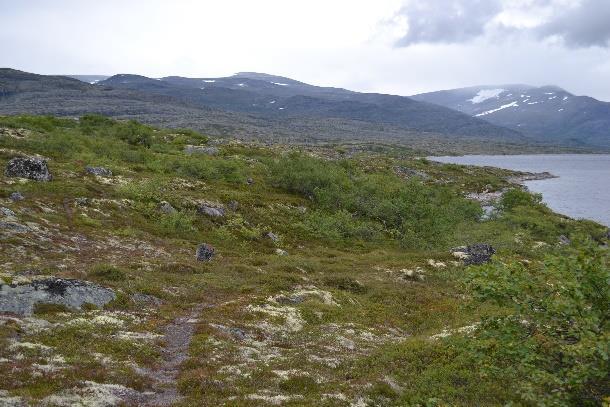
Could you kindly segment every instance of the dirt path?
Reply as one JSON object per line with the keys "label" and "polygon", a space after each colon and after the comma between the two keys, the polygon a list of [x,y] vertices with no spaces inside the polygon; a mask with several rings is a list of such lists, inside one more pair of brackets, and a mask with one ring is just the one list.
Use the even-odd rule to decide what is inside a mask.
{"label": "dirt path", "polygon": [[189,315],[177,318],[166,326],[164,336],[165,346],[162,351],[163,362],[155,369],[143,369],[143,374],[156,382],[156,391],[151,394],[149,393],[143,403],[138,403],[139,405],[150,406],[169,406],[178,401],[182,398],[178,391],[176,382],[179,372],[180,365],[188,358],[188,349],[199,317],[204,308],[211,307],[208,305],[199,304],[192,309]]}

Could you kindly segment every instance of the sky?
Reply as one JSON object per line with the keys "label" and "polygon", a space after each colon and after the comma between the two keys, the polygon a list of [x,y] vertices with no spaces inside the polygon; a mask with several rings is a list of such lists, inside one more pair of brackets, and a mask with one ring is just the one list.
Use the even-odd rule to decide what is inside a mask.
{"label": "sky", "polygon": [[467,86],[513,84],[558,85],[573,93],[610,101],[610,0],[255,0],[198,1],[194,0],[0,0],[0,66],[43,74],[104,74],[131,73],[154,77],[173,75],[200,77],[227,76],[240,71],[253,71],[280,75],[318,85],[344,87],[352,90],[406,95]]}

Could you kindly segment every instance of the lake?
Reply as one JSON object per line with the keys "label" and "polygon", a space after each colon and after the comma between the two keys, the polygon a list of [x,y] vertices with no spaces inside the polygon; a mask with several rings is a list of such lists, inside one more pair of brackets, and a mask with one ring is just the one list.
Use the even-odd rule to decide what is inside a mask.
{"label": "lake", "polygon": [[471,155],[456,157],[428,157],[432,160],[447,163],[482,166],[490,166],[513,170],[531,172],[548,172],[558,177],[550,179],[529,181],[524,182],[529,190],[542,194],[544,202],[556,212],[575,218],[587,218],[610,227],[610,154],[558,154],[554,155]]}

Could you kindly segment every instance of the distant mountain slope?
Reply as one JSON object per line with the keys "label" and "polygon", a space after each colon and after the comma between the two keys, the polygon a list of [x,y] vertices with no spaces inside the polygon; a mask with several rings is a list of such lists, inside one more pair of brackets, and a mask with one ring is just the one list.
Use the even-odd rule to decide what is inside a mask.
{"label": "distant mountain slope", "polygon": [[287,78],[257,73],[240,73],[230,77],[220,78],[194,78],[172,77],[154,79],[136,75],[116,75],[98,83],[98,86],[110,86],[117,89],[127,89],[172,97],[194,105],[235,112],[245,113],[278,120],[292,120],[296,118],[320,118],[354,120],[377,124],[391,125],[413,131],[428,132],[503,140],[522,141],[526,140],[516,131],[502,128],[437,105],[415,101],[406,97],[378,94],[370,94],[354,92],[343,89],[313,86]]}
{"label": "distant mountain slope", "polygon": [[[160,80],[130,75],[116,76],[95,85],[67,77],[37,75],[10,69],[0,69],[0,115],[25,114],[45,114],[74,117],[89,113],[98,113],[121,119],[135,119],[158,126],[192,128],[213,136],[272,142],[309,144],[319,142],[346,143],[387,143],[403,145],[426,154],[562,151],[557,145],[539,145],[511,130],[506,130],[449,109],[394,96],[356,93],[341,89],[320,88],[284,78],[267,76],[262,74],[239,74],[233,77],[212,79],[165,78]],[[404,123],[405,118],[412,118],[419,128],[407,128]],[[242,89],[248,87],[268,90],[258,92]],[[228,84],[223,86],[210,86],[223,81]],[[432,130],[427,130],[422,124],[429,123]]]}
{"label": "distant mountain slope", "polygon": [[602,102],[587,96],[576,96],[560,88],[552,86],[538,87],[523,85],[505,85],[501,86],[483,86],[433,92],[411,96],[415,100],[438,104],[488,121],[494,124],[514,129],[542,141],[591,146],[610,147],[610,103]]}
{"label": "distant mountain slope", "polygon": [[65,75],[65,76],[79,80],[90,84],[94,84],[98,82],[106,79],[110,77],[107,75]]}

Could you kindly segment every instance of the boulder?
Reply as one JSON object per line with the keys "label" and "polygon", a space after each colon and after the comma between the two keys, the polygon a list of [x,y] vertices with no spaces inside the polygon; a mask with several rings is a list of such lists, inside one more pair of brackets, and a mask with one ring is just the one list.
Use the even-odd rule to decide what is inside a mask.
{"label": "boulder", "polygon": [[270,232],[265,233],[264,236],[266,238],[272,241],[273,242],[277,242],[279,241],[279,237],[275,234],[274,233],[269,231]]}
{"label": "boulder", "polygon": [[212,155],[216,155],[219,153],[219,149],[217,147],[199,146],[190,145],[186,145],[184,149],[185,153],[190,155],[195,154]]}
{"label": "boulder", "polygon": [[165,214],[169,214],[177,212],[176,211],[176,210],[171,204],[166,201],[161,201],[158,206],[158,210],[161,212]]}
{"label": "boulder", "polygon": [[102,307],[116,297],[113,290],[86,281],[51,277],[21,284],[0,284],[0,311],[20,315],[31,315],[36,304],[58,304],[74,310],[79,310],[84,303],[92,304],[98,307]]}
{"label": "boulder", "polygon": [[25,197],[19,192],[14,192],[10,194],[9,199],[14,202],[21,201],[25,199]]}
{"label": "boulder", "polygon": [[14,212],[10,209],[5,207],[0,207],[0,216],[7,217],[14,217],[16,216]]}
{"label": "boulder", "polygon": [[212,217],[224,217],[225,215],[225,211],[223,207],[219,205],[205,204],[199,204],[197,208],[198,213]]}
{"label": "boulder", "polygon": [[204,243],[199,245],[196,251],[196,257],[198,261],[209,261],[213,258],[215,254],[215,250],[214,247],[206,243]]}
{"label": "boulder", "polygon": [[249,185],[253,185],[255,182],[253,178],[247,178],[246,183]]}
{"label": "boulder", "polygon": [[463,246],[451,249],[453,256],[462,260],[463,260],[465,265],[478,265],[486,263],[490,261],[492,256],[496,251],[491,245],[482,243],[478,243],[471,245],[467,246]]}
{"label": "boulder", "polygon": [[107,177],[111,177],[113,175],[111,170],[104,167],[98,167],[86,166],[85,169],[86,173],[97,176]]}
{"label": "boulder", "polygon": [[276,255],[281,256],[286,256],[289,254],[286,251],[278,248],[275,251]]}
{"label": "boulder", "polygon": [[40,158],[30,157],[17,157],[10,160],[7,164],[5,171],[5,176],[10,177],[26,178],[38,181],[49,181],[53,179],[49,171],[46,160]]}
{"label": "boulder", "polygon": [[564,235],[560,235],[558,239],[560,245],[569,245],[571,244],[571,240],[566,236]]}

